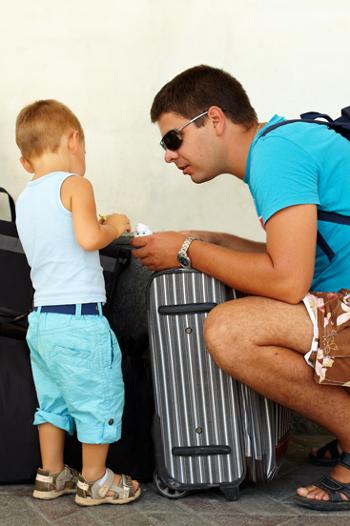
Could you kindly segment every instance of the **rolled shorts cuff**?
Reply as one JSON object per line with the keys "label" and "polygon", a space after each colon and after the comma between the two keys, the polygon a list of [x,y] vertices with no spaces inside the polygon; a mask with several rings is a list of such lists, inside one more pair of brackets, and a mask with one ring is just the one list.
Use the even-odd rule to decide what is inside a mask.
{"label": "rolled shorts cuff", "polygon": [[41,424],[48,423],[67,432],[68,434],[73,435],[75,428],[75,424],[73,418],[68,415],[63,416],[52,413],[47,412],[42,410],[38,408],[35,414],[33,424],[37,426]]}
{"label": "rolled shorts cuff", "polygon": [[81,443],[92,444],[109,444],[118,441],[121,437],[121,422],[115,422],[113,418],[106,421],[106,422],[99,426],[93,426],[89,425],[78,422],[76,423],[77,427],[77,435],[78,439]]}

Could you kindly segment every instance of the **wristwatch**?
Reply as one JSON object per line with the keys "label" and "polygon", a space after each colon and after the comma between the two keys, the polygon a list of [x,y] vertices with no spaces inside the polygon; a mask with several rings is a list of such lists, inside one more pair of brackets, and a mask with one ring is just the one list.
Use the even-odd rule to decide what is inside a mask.
{"label": "wristwatch", "polygon": [[177,259],[181,267],[186,268],[191,268],[191,260],[190,258],[187,254],[189,248],[191,244],[194,240],[198,240],[199,238],[188,236],[185,240],[182,245],[177,255]]}

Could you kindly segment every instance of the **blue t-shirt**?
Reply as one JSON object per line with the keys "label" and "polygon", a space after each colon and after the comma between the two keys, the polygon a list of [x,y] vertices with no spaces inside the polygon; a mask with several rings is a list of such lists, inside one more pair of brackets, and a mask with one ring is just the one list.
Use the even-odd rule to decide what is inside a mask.
{"label": "blue t-shirt", "polygon": [[[263,137],[260,136],[266,128],[285,119],[275,115],[257,134],[250,148],[244,182],[248,184],[253,197],[258,215],[264,225],[271,216],[280,210],[290,206],[304,204],[316,204],[319,209],[350,216],[350,142],[339,134],[325,126],[309,123],[298,122],[285,125],[273,130]],[[311,290],[317,291],[337,291],[342,288],[350,288],[350,226],[318,221],[318,230],[335,254],[331,262],[326,254],[317,245],[315,267]]]}

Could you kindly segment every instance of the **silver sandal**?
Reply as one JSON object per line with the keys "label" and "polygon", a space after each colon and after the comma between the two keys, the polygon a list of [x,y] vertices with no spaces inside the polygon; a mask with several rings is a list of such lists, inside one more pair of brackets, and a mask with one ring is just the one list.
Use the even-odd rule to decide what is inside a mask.
{"label": "silver sandal", "polygon": [[[115,475],[113,471],[108,468],[106,469],[107,476],[106,480],[101,484],[101,479],[89,482],[80,474],[78,480],[75,501],[78,505],[85,506],[91,506],[103,504],[127,504],[139,498],[141,494],[141,490],[140,487],[134,488],[131,476],[121,475],[120,480],[117,485],[114,482]],[[108,492],[113,492],[114,494],[109,497]]]}

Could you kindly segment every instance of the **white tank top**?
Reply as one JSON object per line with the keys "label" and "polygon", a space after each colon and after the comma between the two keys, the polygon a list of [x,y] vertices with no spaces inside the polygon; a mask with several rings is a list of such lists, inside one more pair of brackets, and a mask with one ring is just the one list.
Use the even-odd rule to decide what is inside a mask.
{"label": "white tank top", "polygon": [[60,195],[62,182],[72,174],[64,172],[53,172],[29,182],[18,198],[16,204],[16,221],[19,237],[31,268],[31,278],[35,292],[34,297],[34,306],[73,304],[95,302],[105,302],[106,298],[103,272],[100,263],[98,251],[85,251],[76,240],[72,220],[72,214],[63,206]]}

